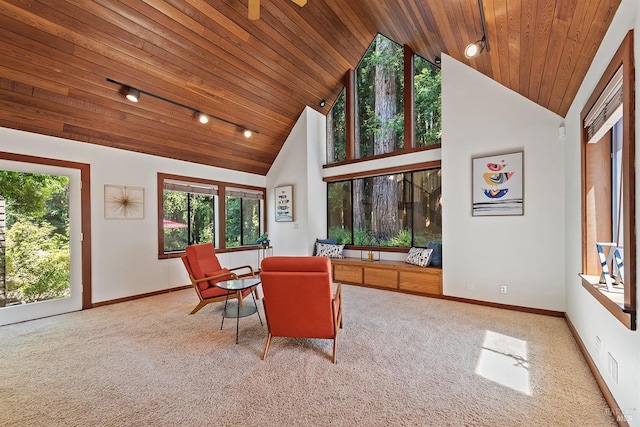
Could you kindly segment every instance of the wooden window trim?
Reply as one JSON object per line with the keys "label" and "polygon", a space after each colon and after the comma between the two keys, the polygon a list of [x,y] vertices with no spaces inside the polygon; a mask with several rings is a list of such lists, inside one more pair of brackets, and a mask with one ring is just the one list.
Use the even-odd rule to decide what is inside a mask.
{"label": "wooden window trim", "polygon": [[[634,48],[633,43],[634,33],[632,29],[625,37],[602,76],[580,114],[581,138],[582,194],[582,269],[581,279],[583,287],[601,303],[612,315],[623,323],[629,329],[636,330],[636,247],[635,224],[636,220],[635,205],[635,86]],[[624,248],[623,259],[625,272],[624,295],[622,301],[617,300],[616,296],[609,293],[599,283],[599,276],[585,274],[588,264],[587,259],[588,231],[586,214],[587,210],[587,181],[586,177],[588,164],[586,144],[588,140],[587,131],[583,125],[585,118],[615,73],[623,65],[623,125],[622,194],[624,210]]]}
{"label": "wooden window trim", "polygon": [[91,241],[92,237],[91,228],[91,197],[90,164],[77,162],[4,152],[0,152],[0,158],[11,161],[46,165],[79,170],[81,183],[81,224],[82,242],[81,246],[82,272],[82,287],[83,291],[82,300],[82,309],[88,309],[93,307],[92,298],[92,262]]}
{"label": "wooden window trim", "polygon": [[[322,178],[325,183],[332,183],[360,178],[365,178],[383,175],[402,173],[409,173],[418,172],[431,169],[441,169],[441,161],[436,161],[426,162],[374,170],[369,170],[360,172]],[[404,247],[392,247],[380,246],[375,249],[380,252],[408,253],[410,248]],[[361,250],[370,249],[370,246],[352,245],[345,245],[343,249],[354,250]]]}
{"label": "wooden window trim", "polygon": [[246,245],[239,247],[226,248],[226,243],[225,239],[220,237],[226,235],[225,201],[226,187],[254,190],[263,192],[264,208],[261,214],[262,217],[263,233],[267,233],[267,217],[266,219],[267,192],[265,187],[260,187],[214,180],[187,176],[168,174],[159,172],[157,175],[157,186],[158,216],[157,220],[158,244],[158,259],[168,259],[181,257],[185,252],[179,251],[168,253],[164,253],[164,230],[163,226],[164,212],[163,208],[164,192],[164,180],[173,180],[213,185],[217,186],[218,190],[218,210],[216,219],[219,226],[219,243],[220,247],[216,248],[216,253],[235,252],[258,249],[260,245]]}
{"label": "wooden window trim", "polygon": [[356,73],[354,69],[349,69],[344,76],[345,96],[345,125],[346,129],[345,142],[345,160],[323,165],[323,168],[328,168],[395,156],[441,148],[441,144],[434,144],[423,147],[415,147],[415,89],[414,85],[415,71],[415,52],[407,45],[403,45],[404,103],[404,145],[402,149],[382,154],[356,158],[355,141],[356,111]]}
{"label": "wooden window trim", "polygon": [[433,161],[385,168],[352,173],[327,177],[322,178],[324,182],[336,182],[348,180],[356,178],[362,178],[400,173],[405,173],[416,172],[429,169],[441,168],[441,161],[439,160]]}

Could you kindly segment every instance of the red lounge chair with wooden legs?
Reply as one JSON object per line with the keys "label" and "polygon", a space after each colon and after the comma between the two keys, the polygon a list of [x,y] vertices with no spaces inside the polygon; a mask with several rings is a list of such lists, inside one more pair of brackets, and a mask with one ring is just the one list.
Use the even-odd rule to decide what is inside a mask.
{"label": "red lounge chair with wooden legs", "polygon": [[338,331],[342,326],[341,285],[337,284],[337,289],[334,294],[330,260],[325,257],[290,257],[276,256],[266,258],[262,261],[260,277],[264,296],[263,302],[269,333],[266,341],[262,359],[266,357],[272,337],[316,338],[333,340],[333,349],[332,362],[336,364],[337,336]]}
{"label": "red lounge chair with wooden legs", "polygon": [[[214,246],[210,243],[186,246],[185,253],[181,258],[200,301],[190,314],[194,314],[207,304],[214,302],[224,301],[227,297],[228,292],[214,285],[220,281],[233,279],[255,277],[254,272],[252,267],[248,265],[232,268],[233,269],[222,268],[216,255]],[[242,292],[242,298],[243,298],[251,292],[251,288]],[[237,298],[237,293],[228,294],[228,299]],[[239,270],[246,270],[241,275],[235,272]],[[255,297],[258,298],[257,289],[254,287]],[[242,305],[242,299],[238,302]]]}

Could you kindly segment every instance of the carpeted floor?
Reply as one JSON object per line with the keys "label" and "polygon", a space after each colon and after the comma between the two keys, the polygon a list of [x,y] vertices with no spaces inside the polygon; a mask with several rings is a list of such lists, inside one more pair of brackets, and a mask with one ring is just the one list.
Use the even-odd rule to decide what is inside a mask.
{"label": "carpeted floor", "polygon": [[255,316],[240,319],[240,343],[235,345],[235,322],[229,318],[220,332],[221,304],[211,304],[194,315],[187,315],[198,301],[192,289],[4,327],[0,327],[0,425],[7,426],[496,426],[607,426],[616,424],[563,319],[344,285],[344,328],[339,335],[337,365],[331,364],[331,341],[273,338],[267,359],[260,361],[267,330]]}

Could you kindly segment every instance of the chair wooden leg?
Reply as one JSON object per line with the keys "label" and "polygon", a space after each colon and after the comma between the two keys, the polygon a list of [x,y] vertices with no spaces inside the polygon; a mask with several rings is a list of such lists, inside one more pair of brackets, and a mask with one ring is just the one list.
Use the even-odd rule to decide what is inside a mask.
{"label": "chair wooden leg", "polygon": [[336,335],[333,340],[333,350],[332,363],[336,364],[337,343],[337,335]]}
{"label": "chair wooden leg", "polygon": [[190,314],[194,314],[195,313],[205,306],[208,302],[204,301],[200,301],[198,305],[192,310]]}
{"label": "chair wooden leg", "polygon": [[264,350],[261,358],[263,361],[266,357],[269,347],[272,336],[272,335],[273,334],[269,333],[266,341]]}

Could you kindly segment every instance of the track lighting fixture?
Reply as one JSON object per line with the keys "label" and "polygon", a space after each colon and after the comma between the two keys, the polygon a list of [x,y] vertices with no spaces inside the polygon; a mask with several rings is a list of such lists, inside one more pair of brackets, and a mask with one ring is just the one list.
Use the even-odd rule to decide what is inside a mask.
{"label": "track lighting fixture", "polygon": [[485,42],[484,38],[482,39],[477,41],[473,43],[468,44],[465,49],[464,53],[466,58],[471,58],[476,56],[482,52],[484,50],[485,46]]}
{"label": "track lighting fixture", "polygon": [[486,32],[486,25],[482,0],[478,0],[478,5],[479,9],[483,35],[481,39],[475,42],[468,44],[464,50],[464,54],[466,58],[472,58],[478,55],[485,50],[489,53],[489,44]]}
{"label": "track lighting fixture", "polygon": [[113,83],[122,87],[122,93],[124,93],[127,99],[133,102],[138,102],[141,94],[143,94],[188,110],[193,111],[193,117],[203,124],[207,124],[211,118],[234,126],[238,129],[243,130],[243,134],[247,138],[251,137],[254,133],[260,133],[249,129],[246,126],[239,124],[233,122],[217,116],[205,113],[199,110],[175,101],[163,97],[158,95],[135,88],[123,83],[107,78],[108,82]]}
{"label": "track lighting fixture", "polygon": [[139,101],[140,95],[140,91],[134,88],[130,87],[128,87],[126,91],[126,97],[129,101],[137,103]]}
{"label": "track lighting fixture", "polygon": [[209,117],[205,114],[201,112],[196,112],[196,116],[197,120],[202,124],[205,124],[209,122]]}

